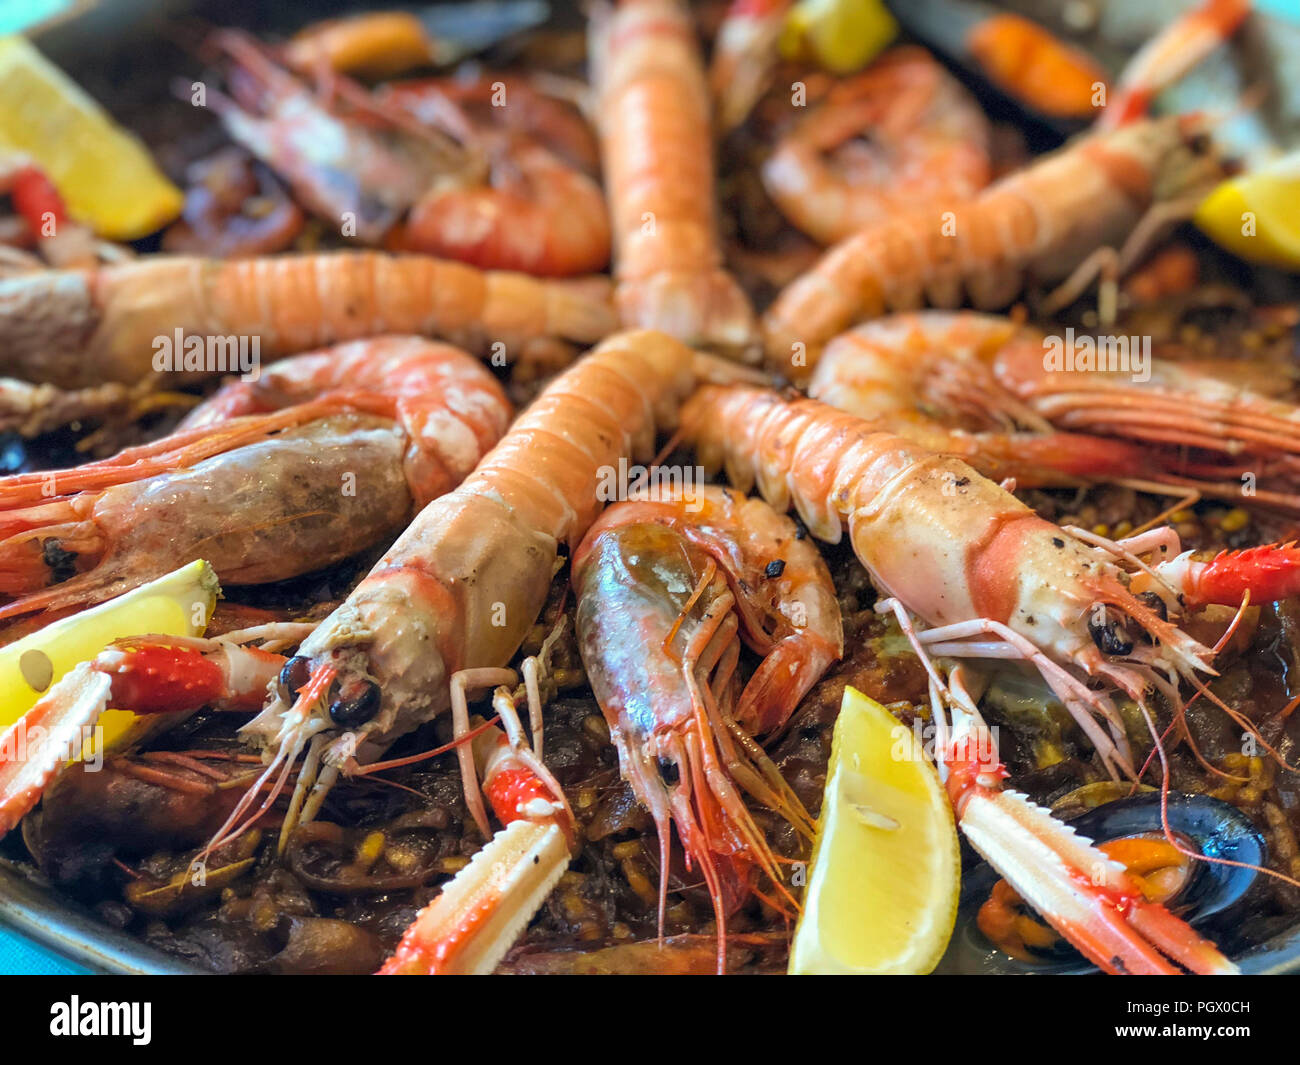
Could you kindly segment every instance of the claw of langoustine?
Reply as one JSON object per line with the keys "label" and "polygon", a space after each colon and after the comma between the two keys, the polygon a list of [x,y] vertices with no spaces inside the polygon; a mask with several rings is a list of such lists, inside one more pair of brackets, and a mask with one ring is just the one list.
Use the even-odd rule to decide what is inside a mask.
{"label": "claw of langoustine", "polygon": [[1198,974],[1236,974],[1238,968],[1213,945],[1162,905],[1147,901],[1123,865],[1109,858],[1086,838],[1020,793],[1002,790],[999,783],[1005,773],[1000,764],[974,764],[953,752],[962,750],[957,740],[946,760],[949,772],[947,785],[960,828],[969,842],[1047,922],[1103,971],[1113,974],[1175,975],[1181,971],[1170,962]]}
{"label": "claw of langoustine", "polygon": [[505,824],[414,921],[377,975],[478,975],[492,972],[565,872],[573,852],[575,836],[574,818],[558,784],[532,752],[511,745],[500,729],[490,728],[474,742],[476,755],[486,749],[483,789],[496,815]]}
{"label": "claw of langoustine", "polygon": [[263,650],[215,640],[162,636],[126,639],[109,646],[92,660],[79,664],[51,687],[21,718],[0,735],[0,837],[11,831],[35,805],[59,768],[83,752],[88,730],[110,705],[141,715],[163,715],[194,709],[207,704],[229,709],[250,709],[260,700],[270,679],[278,673],[284,658]]}
{"label": "claw of langoustine", "polygon": [[[1158,577],[1177,590],[1187,608],[1213,604],[1237,607],[1248,593],[1252,602],[1270,602],[1300,595],[1300,549],[1293,543],[1260,546],[1236,551],[1224,551],[1207,561],[1196,560],[1191,552],[1186,552],[1153,567]],[[1134,586],[1139,592],[1146,586],[1139,575],[1135,575]]]}
{"label": "claw of langoustine", "polygon": [[93,724],[107,705],[112,683],[108,675],[92,668],[91,663],[81,663],[56,684],[21,718],[0,735],[0,837],[11,831],[34,806],[60,766],[79,752],[84,728]]}

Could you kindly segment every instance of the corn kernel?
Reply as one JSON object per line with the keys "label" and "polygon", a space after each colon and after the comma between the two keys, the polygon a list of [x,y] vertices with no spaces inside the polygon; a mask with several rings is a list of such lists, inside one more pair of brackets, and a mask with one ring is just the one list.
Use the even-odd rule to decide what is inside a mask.
{"label": "corn kernel", "polygon": [[1219,526],[1222,531],[1230,533],[1239,531],[1247,526],[1251,520],[1249,515],[1243,508],[1234,508],[1227,512],[1219,522]]}
{"label": "corn kernel", "polygon": [[373,831],[366,835],[357,849],[356,856],[356,863],[367,870],[371,868],[379,858],[383,851],[385,843],[385,836],[383,832]]}

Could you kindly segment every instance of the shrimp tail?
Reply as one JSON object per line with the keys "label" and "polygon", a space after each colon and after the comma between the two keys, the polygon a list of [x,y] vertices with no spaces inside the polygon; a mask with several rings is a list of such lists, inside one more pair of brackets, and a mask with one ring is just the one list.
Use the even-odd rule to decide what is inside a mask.
{"label": "shrimp tail", "polygon": [[749,356],[754,346],[753,313],[747,298],[733,277],[722,268],[702,273],[661,272],[639,279],[620,282],[616,291],[616,300],[623,322],[630,327],[653,328],[681,338],[694,338],[697,342]]}

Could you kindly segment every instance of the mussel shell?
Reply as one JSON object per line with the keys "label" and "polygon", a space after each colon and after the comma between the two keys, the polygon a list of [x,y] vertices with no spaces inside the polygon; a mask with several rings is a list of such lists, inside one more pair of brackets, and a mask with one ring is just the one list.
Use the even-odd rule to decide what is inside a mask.
{"label": "mussel shell", "polygon": [[[1035,974],[1084,973],[1096,970],[1068,946],[1031,964],[1008,957],[990,943],[976,926],[976,914],[1001,875],[985,862],[980,861],[963,872],[961,900],[956,926],[947,951],[935,972],[955,974]],[[1227,803],[1201,795],[1169,793],[1168,818],[1171,830],[1208,856],[1251,865],[1266,866],[1267,852],[1264,836],[1241,811]],[[1194,862],[1190,880],[1169,903],[1169,908],[1194,926],[1214,925],[1242,901],[1261,875],[1250,869],[1209,862]],[[1098,842],[1162,830],[1160,794],[1156,791],[1108,803],[1068,821],[1080,834]]]}

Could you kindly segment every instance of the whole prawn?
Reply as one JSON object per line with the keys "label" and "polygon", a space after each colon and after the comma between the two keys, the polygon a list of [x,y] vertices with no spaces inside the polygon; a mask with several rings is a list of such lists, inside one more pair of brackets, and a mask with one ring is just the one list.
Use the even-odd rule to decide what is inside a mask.
{"label": "whole prawn", "polygon": [[[1000,387],[1035,414],[1061,429],[1117,437],[1154,449],[1185,453],[1192,448],[1203,458],[1192,469],[1201,476],[1223,476],[1224,493],[1229,498],[1253,497],[1242,490],[1244,473],[1262,482],[1253,498],[1260,503],[1297,510],[1294,489],[1300,452],[1300,404],[1256,392],[1241,380],[1241,363],[1231,359],[1189,360],[1151,359],[1141,382],[1107,350],[1100,349],[1089,365],[1077,358],[1066,365],[1053,365],[1023,347],[1012,346],[998,352],[989,365]],[[1271,479],[1289,490],[1278,493],[1264,489]]]}
{"label": "whole prawn", "polygon": [[763,183],[775,203],[793,224],[823,245],[831,244],[904,211],[918,210],[923,203],[944,211],[964,202],[990,182],[989,122],[975,100],[928,52],[916,46],[900,46],[885,53],[862,73],[836,82],[822,100],[780,137],[762,169]]}
{"label": "whole prawn", "polygon": [[[1153,482],[1239,502],[1243,493],[1236,465],[1189,462],[1187,446],[1220,453],[1226,462],[1239,463],[1238,455],[1253,454],[1273,460],[1295,451],[1300,409],[1285,402],[1252,395],[1180,363],[1151,359],[1150,379],[1136,384],[1130,371],[1047,369],[1050,341],[1041,331],[1007,318],[970,312],[925,311],[895,314],[855,327],[827,344],[808,384],[808,395],[939,452],[958,455],[988,477],[1014,479],[1020,487],[1067,485],[1096,480]],[[1253,501],[1277,508],[1300,509],[1296,494],[1262,486]]]}
{"label": "whole prawn", "polygon": [[811,270],[784,289],[764,318],[764,341],[769,367],[791,378],[804,379],[828,341],[858,321],[928,304],[954,308],[966,298],[981,310],[1007,306],[1027,284],[1062,282],[1069,291],[1103,267],[1096,253],[1123,245],[1116,267],[1124,271],[1148,245],[1158,225],[1188,212],[1223,174],[1204,134],[1204,121],[1191,115],[1141,121],[1086,137],[989,186],[973,198],[946,211],[930,206],[871,225],[830,248]]}
{"label": "whole prawn", "polygon": [[[224,583],[243,584],[281,580],[346,558],[401,528],[414,512],[458,484],[504,433],[512,412],[500,385],[482,364],[452,346],[410,337],[385,337],[285,359],[253,382],[233,381],[194,411],[170,437],[73,469],[0,479],[0,591],[20,597],[0,607],[0,617],[101,601],[200,557],[208,559]],[[76,575],[45,587],[70,571]]]}
{"label": "whole prawn", "polygon": [[[1097,549],[1050,523],[957,459],[944,458],[813,400],[787,400],[767,390],[705,386],[683,408],[681,431],[708,468],[725,464],[729,478],[742,489],[754,483],[775,507],[794,505],[814,536],[837,543],[846,525],[854,551],[888,598],[876,608],[893,612],[930,673],[935,714],[944,728],[938,750],[960,827],[979,851],[1063,934],[1107,971],[1175,972],[1161,953],[1198,972],[1234,972],[1232,964],[1164,908],[1142,903],[1121,868],[1020,794],[1001,790],[998,759],[972,758],[976,739],[987,752],[992,740],[962,683],[945,684],[931,658],[1020,658],[1035,667],[1089,736],[1109,771],[1133,774],[1126,736],[1108,692],[1087,687],[1088,678],[1127,694],[1147,714],[1148,690],[1155,689],[1178,712],[1183,705],[1176,685],[1208,670],[1212,653],[1134,595],[1114,551]],[[1234,560],[1243,580],[1258,569],[1255,561]],[[1125,634],[1128,625],[1154,642],[1144,645]]]}
{"label": "whole prawn", "polygon": [[341,77],[331,77],[332,107],[316,91],[279,65],[252,37],[237,31],[221,31],[208,38],[208,47],[227,60],[230,97],[210,89],[206,102],[218,115],[230,136],[285,181],[303,207],[365,244],[376,245],[435,180],[473,172],[477,160],[444,131],[414,123],[375,121],[382,117],[364,89]]}
{"label": "whole prawn", "polygon": [[[793,522],[760,501],[723,488],[707,486],[688,491],[643,492],[604,511],[573,556],[573,581],[577,594],[577,634],[587,673],[618,750],[623,775],[656,822],[660,845],[659,921],[662,930],[668,887],[670,833],[675,824],[690,866],[697,864],[710,891],[717,920],[719,973],[725,962],[726,919],[755,889],[756,874],[763,873],[781,894],[786,889],[769,845],[744,804],[737,786],[807,831],[811,821],[752,736],[777,731],[843,648],[840,611],[828,570],[816,549],[801,537]],[[765,657],[743,689],[736,678],[740,640]]]}
{"label": "whole prawn", "polygon": [[755,340],[755,325],[748,299],[723,265],[717,229],[713,151],[710,129],[710,100],[690,14],[678,0],[621,0],[613,11],[602,7],[593,20],[592,61],[606,184],[615,241],[616,302],[624,325],[663,330],[691,344],[716,346],[734,352],[746,351]]}
{"label": "whole prawn", "polygon": [[[346,601],[311,634],[285,669],[284,681],[261,715],[243,729],[244,735],[267,745],[267,779],[281,779],[309,742],[311,747],[292,800],[286,832],[303,816],[311,820],[340,771],[373,757],[397,737],[452,706],[463,720],[465,687],[504,683],[504,669],[544,604],[561,544],[575,544],[599,512],[598,479],[622,457],[648,457],[657,427],[671,422],[680,402],[694,382],[694,358],[690,350],[665,335],[636,331],[611,338],[551,383],[462,484],[427,505]],[[487,836],[487,817],[476,789],[469,789],[470,808]],[[247,813],[247,804],[233,813],[227,831]],[[473,775],[472,760],[463,765],[467,782]]]}
{"label": "whole prawn", "polygon": [[378,98],[386,104],[401,108],[431,125],[446,125],[486,158],[486,174],[480,179],[439,179],[414,204],[408,218],[390,240],[390,246],[438,255],[486,268],[517,270],[537,276],[562,277],[601,271],[609,262],[611,235],[603,191],[597,179],[597,151],[594,138],[577,108],[539,91],[521,78],[500,79],[484,73],[475,79],[432,79],[389,86]]}
{"label": "whole prawn", "polygon": [[[423,256],[394,256],[373,252],[337,252],[224,261],[200,258],[159,256],[86,270],[40,271],[0,279],[0,373],[67,388],[117,382],[132,384],[154,376],[159,339],[181,334],[226,340],[257,337],[265,360],[327,344],[389,333],[408,333],[445,339],[477,354],[487,354],[499,343],[509,361],[571,356],[575,346],[593,343],[615,330],[616,322],[605,280],[544,281],[515,273],[477,270],[471,266]],[[167,375],[181,381],[213,372],[175,367]]]}
{"label": "whole prawn", "polygon": [[[529,87],[521,78],[431,79],[392,86],[374,94],[334,74],[324,86],[333,90],[331,106],[242,34],[217,34],[212,42],[237,61],[230,79],[243,106],[218,95],[212,101],[231,135],[289,183],[305,206],[330,223],[350,222],[346,232],[363,243],[444,256],[482,268],[518,270],[541,276],[572,276],[602,269],[609,262],[610,236],[603,195],[596,179],[563,155],[565,150],[581,143],[572,130],[583,121],[579,113]],[[505,119],[518,96],[520,116]],[[558,144],[546,143],[552,130]]]}

